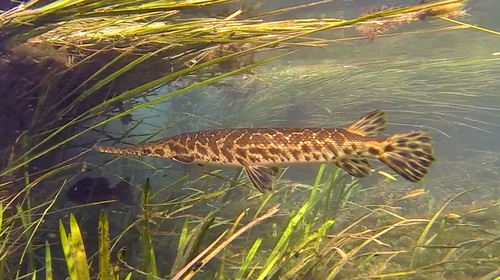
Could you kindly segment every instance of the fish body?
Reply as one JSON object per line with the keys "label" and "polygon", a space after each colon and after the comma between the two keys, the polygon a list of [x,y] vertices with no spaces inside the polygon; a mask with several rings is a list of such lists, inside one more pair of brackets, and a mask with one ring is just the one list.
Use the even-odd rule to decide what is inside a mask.
{"label": "fish body", "polygon": [[136,146],[120,147],[112,147],[98,146],[96,150],[106,153],[140,155],[169,158],[185,164],[196,163],[201,165],[208,164],[217,164],[227,166],[239,166],[244,168],[252,184],[261,192],[270,191],[272,183],[272,177],[276,172],[275,166],[312,163],[334,163],[352,176],[362,178],[371,174],[371,167],[368,159],[378,159],[409,181],[420,181],[427,173],[428,168],[434,160],[431,137],[425,131],[416,131],[394,135],[387,138],[376,137],[385,127],[385,113],[379,110],[375,110],[346,128],[243,128],[207,130],[176,135],[168,138]]}
{"label": "fish body", "polygon": [[110,182],[104,177],[99,177],[95,178],[89,177],[84,177],[71,186],[65,196],[72,202],[76,204],[83,204],[114,200],[122,201],[127,204],[133,204],[133,196],[130,184],[125,181],[122,181],[112,188],[110,186]]}

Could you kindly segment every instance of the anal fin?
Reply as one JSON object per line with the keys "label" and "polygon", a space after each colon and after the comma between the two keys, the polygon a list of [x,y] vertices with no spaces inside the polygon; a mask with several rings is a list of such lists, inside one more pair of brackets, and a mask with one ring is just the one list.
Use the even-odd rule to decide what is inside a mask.
{"label": "anal fin", "polygon": [[264,166],[245,166],[245,171],[250,181],[255,188],[261,192],[264,193],[271,191],[273,182],[273,176],[276,170],[272,168]]}
{"label": "anal fin", "polygon": [[345,158],[344,159],[340,159],[335,162],[337,166],[343,170],[350,175],[358,178],[362,178],[366,177],[371,174],[371,166],[368,160],[367,159]]}

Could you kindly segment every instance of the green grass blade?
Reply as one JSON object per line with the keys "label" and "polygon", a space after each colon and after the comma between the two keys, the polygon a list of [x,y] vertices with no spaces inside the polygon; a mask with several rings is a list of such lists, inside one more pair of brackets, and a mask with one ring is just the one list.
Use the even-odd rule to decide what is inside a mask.
{"label": "green grass blade", "polygon": [[3,222],[3,205],[4,204],[0,203],[0,236],[4,235],[3,234],[2,228]]}
{"label": "green grass blade", "polygon": [[423,231],[418,240],[412,256],[410,264],[410,268],[415,268],[418,261],[420,250],[421,252],[421,247],[424,243],[427,236],[431,228],[434,224],[436,220],[445,208],[453,201],[459,197],[465,194],[476,190],[480,188],[478,187],[461,192],[450,199],[437,211],[429,221]]}
{"label": "green grass blade", "polygon": [[283,250],[282,250],[289,241],[292,234],[296,225],[300,222],[312,206],[322,177],[326,166],[325,164],[322,164],[319,169],[318,173],[316,177],[315,183],[308,200],[300,209],[291,219],[287,227],[280,238],[277,244],[272,251],[257,280],[262,280],[266,278],[270,272],[274,269],[275,265],[281,257]]}
{"label": "green grass blade", "polygon": [[102,210],[100,214],[99,221],[99,255],[100,269],[99,280],[112,280],[113,276],[113,270],[110,264],[109,236],[109,226],[107,218],[106,213]]}
{"label": "green grass blade", "polygon": [[74,215],[70,214],[70,231],[71,233],[70,238],[72,246],[72,253],[74,260],[76,269],[78,274],[79,280],[90,280],[90,273],[85,249],[80,229]]}
{"label": "green grass blade", "polygon": [[237,274],[235,280],[240,280],[243,278],[244,274],[248,268],[249,265],[252,260],[257,252],[261,244],[263,239],[259,237],[254,243],[245,257]]}
{"label": "green grass blade", "polygon": [[189,246],[190,249],[187,256],[186,263],[192,260],[198,253],[200,249],[203,240],[206,235],[207,234],[210,227],[213,223],[215,221],[216,215],[216,211],[214,211],[210,213],[205,217],[200,229],[199,228],[198,234],[194,235],[192,241],[191,246]]}
{"label": "green grass blade", "polygon": [[61,239],[61,243],[66,263],[68,270],[69,279],[74,280],[78,280],[78,273],[75,267],[74,259],[72,253],[72,246],[65,229],[63,223],[62,225],[62,221],[59,221],[59,230]]}
{"label": "green grass blade", "polygon": [[144,217],[142,233],[143,244],[143,248],[145,256],[144,261],[144,270],[148,273],[147,278],[149,280],[153,280],[158,277],[158,273],[156,263],[156,259],[154,250],[153,245],[152,238],[149,227],[149,209],[148,204],[149,206],[150,190],[150,180],[151,179],[147,178],[144,188],[143,199],[143,205]]}
{"label": "green grass blade", "polygon": [[47,240],[45,243],[45,279],[47,280],[51,280],[53,279],[52,260],[49,242]]}
{"label": "green grass blade", "polygon": [[[37,148],[65,130],[73,126],[77,123],[85,118],[85,116],[78,117],[57,129],[33,147],[22,156],[26,160],[19,160],[13,163],[7,168],[0,172],[0,176],[3,176],[36,159],[52,151],[97,128],[113,120],[118,119],[136,110],[159,104],[164,101],[171,98],[203,85],[207,85],[224,78],[232,76],[277,59],[289,54],[287,53],[267,59],[264,59],[252,64],[205,80],[201,82],[195,83],[179,90],[156,98],[131,108],[97,123],[75,134],[56,144],[52,145],[48,148],[40,152],[35,152]],[[102,107],[98,110],[95,106],[85,115],[92,114],[99,114],[99,110],[110,104],[132,97],[119,95],[120,99],[117,97],[107,100],[105,105],[101,104],[96,106],[100,106]],[[130,95],[144,92],[158,85],[149,83],[125,93],[122,93]],[[36,153],[29,157],[28,155],[32,153]]]}
{"label": "green grass blade", "polygon": [[177,250],[179,254],[186,246],[188,236],[188,232],[189,228],[188,229],[189,224],[189,220],[187,217],[184,222],[182,230],[179,238],[179,242]]}

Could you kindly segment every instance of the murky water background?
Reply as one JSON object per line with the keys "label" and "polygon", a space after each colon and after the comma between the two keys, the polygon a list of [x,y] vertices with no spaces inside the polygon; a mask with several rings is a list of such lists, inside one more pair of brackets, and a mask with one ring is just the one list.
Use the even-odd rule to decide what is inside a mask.
{"label": "murky water background", "polygon": [[[398,26],[394,32],[403,34],[378,38],[372,43],[363,38],[333,42],[327,49],[308,49],[256,69],[254,74],[239,75],[226,80],[223,85],[207,86],[174,98],[158,106],[134,113],[133,118],[142,122],[132,133],[145,135],[128,141],[139,142],[156,134],[153,139],[193,130],[227,127],[268,126],[299,126],[330,127],[345,126],[370,110],[381,109],[387,112],[388,118],[387,134],[416,129],[426,129],[432,131],[438,161],[432,168],[425,184],[431,185],[442,176],[450,177],[449,165],[468,163],[471,170],[486,164],[494,168],[500,164],[494,160],[500,151],[500,102],[498,73],[500,69],[500,57],[494,54],[500,50],[497,36],[470,29],[459,29],[448,31],[442,29],[454,25],[437,20]],[[493,1],[472,1],[465,21],[487,27],[496,27],[494,11],[499,4]],[[359,12],[361,1],[345,1],[345,3],[333,5],[346,14]],[[168,165],[178,165],[169,161],[153,159],[154,165],[159,168]],[[122,132],[129,128],[117,121],[113,128],[105,129]],[[160,94],[174,90],[175,86],[159,89]],[[479,175],[469,174],[479,182],[484,180]],[[340,38],[349,34],[335,34]],[[357,33],[347,30],[351,36]],[[177,82],[188,84],[189,80]],[[416,30],[421,34],[411,34]],[[464,175],[460,171],[456,176]]]}
{"label": "murky water background", "polygon": [[[359,35],[354,30],[347,30],[343,33],[313,35],[318,37],[339,38],[324,49],[306,49],[280,60],[255,69],[253,73],[232,77],[217,85],[203,87],[174,98],[153,108],[144,109],[133,114],[134,120],[142,122],[131,131],[138,137],[127,138],[126,142],[132,144],[185,132],[211,128],[261,126],[287,126],[344,127],[369,111],[379,109],[386,111],[388,117],[387,134],[419,129],[429,130],[433,135],[437,160],[423,183],[411,184],[400,178],[395,182],[384,183],[395,191],[403,185],[405,190],[425,188],[440,201],[466,189],[482,187],[480,191],[461,199],[467,204],[482,203],[500,199],[500,78],[500,54],[499,36],[471,29],[458,28],[452,24],[438,20],[401,25],[371,43],[365,37],[348,40],[342,38]],[[192,179],[216,168],[181,165],[169,160],[145,158],[118,158],[94,152],[86,158],[91,166],[100,166],[105,158],[114,160],[93,172],[97,175],[114,176],[132,175],[134,184],[140,185],[150,176],[153,190],[159,190],[188,172]],[[500,21],[496,14],[500,7],[500,1],[472,1],[467,5],[469,15],[461,20],[499,31]],[[374,1],[353,1],[330,4],[328,9],[317,7],[304,12],[304,17],[335,16],[354,16],[362,12],[364,6]],[[281,180],[312,184],[318,167],[292,167]],[[130,129],[118,120],[105,128],[108,133],[118,135]],[[371,187],[386,179],[382,176],[375,174],[360,183],[365,187]],[[390,7],[407,1],[376,1]],[[161,89],[156,94],[175,91],[175,84]],[[222,173],[231,178],[236,170],[228,168]],[[186,186],[181,183],[175,193],[181,193]],[[179,84],[189,84],[189,80],[180,80]],[[202,190],[203,184],[198,182],[197,187]]]}

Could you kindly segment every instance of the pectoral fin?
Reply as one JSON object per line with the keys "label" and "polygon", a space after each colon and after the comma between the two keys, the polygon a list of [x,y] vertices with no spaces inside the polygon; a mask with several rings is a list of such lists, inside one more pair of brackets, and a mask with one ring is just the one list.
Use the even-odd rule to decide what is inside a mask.
{"label": "pectoral fin", "polygon": [[337,166],[343,170],[350,175],[355,177],[362,178],[367,177],[371,172],[371,166],[367,159],[350,159],[346,158],[344,159],[340,159],[335,162]]}
{"label": "pectoral fin", "polygon": [[273,168],[262,166],[246,166],[245,171],[253,186],[261,192],[264,193],[271,191],[272,187],[273,179],[272,177],[276,170],[273,170]]}

